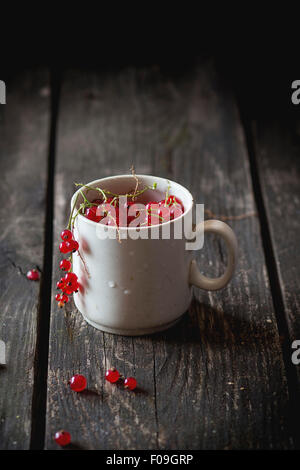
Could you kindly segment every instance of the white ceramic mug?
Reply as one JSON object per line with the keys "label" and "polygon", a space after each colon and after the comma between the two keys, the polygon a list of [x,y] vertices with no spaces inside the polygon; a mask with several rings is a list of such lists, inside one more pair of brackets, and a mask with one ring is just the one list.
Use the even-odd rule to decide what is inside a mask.
{"label": "white ceramic mug", "polygon": [[[208,290],[217,290],[225,286],[233,276],[237,255],[237,242],[233,230],[222,221],[210,220],[198,224],[194,231],[211,232],[221,236],[225,241],[228,252],[228,263],[225,273],[219,278],[208,278],[201,274],[193,257],[195,252],[186,250],[186,238],[176,239],[171,235],[171,239],[148,239],[141,238],[133,239],[129,236],[119,243],[117,239],[99,238],[99,231],[116,230],[116,228],[98,224],[79,214],[74,223],[74,237],[79,243],[79,254],[73,254],[73,270],[77,275],[82,288],[74,297],[76,306],[88,323],[102,331],[124,335],[141,335],[164,330],[175,324],[187,310],[191,301],[192,285]],[[163,199],[169,183],[171,194],[177,196],[183,203],[185,210],[181,218],[187,218],[191,213],[193,205],[193,197],[187,189],[175,182],[153,176],[137,175],[141,186],[157,184],[157,190],[147,190],[147,200]],[[119,193],[126,193],[135,187],[135,182],[132,176],[122,175],[102,179],[91,182],[88,186],[97,187]],[[89,200],[99,197],[99,192],[90,189],[87,195]],[[72,208],[77,196],[77,207],[83,201],[76,191],[71,202]],[[141,231],[150,231],[151,227],[140,227]],[[126,231],[135,230],[129,227],[121,229]],[[174,224],[174,220],[162,224]]]}

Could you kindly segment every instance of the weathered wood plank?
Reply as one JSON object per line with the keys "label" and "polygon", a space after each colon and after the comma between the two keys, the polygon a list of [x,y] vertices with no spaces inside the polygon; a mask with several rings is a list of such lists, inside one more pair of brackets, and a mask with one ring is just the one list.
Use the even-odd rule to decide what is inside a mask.
{"label": "weathered wood plank", "polygon": [[[55,431],[63,427],[71,431],[74,443],[83,448],[92,449],[137,448],[156,448],[156,427],[153,370],[153,347],[151,339],[140,339],[124,338],[102,333],[85,323],[76,309],[72,308],[67,321],[54,302],[52,311],[49,362],[49,379],[47,437],[47,448],[57,448],[52,438]],[[98,177],[127,172],[143,147],[145,129],[135,91],[134,71],[114,77],[92,74],[68,73],[62,87],[61,115],[59,121],[55,183],[55,230],[53,286],[60,274],[57,268],[60,257],[57,246],[59,233],[66,222],[74,181],[90,181]],[[142,390],[135,394],[130,394],[105,382],[105,369],[110,366],[116,366],[121,373],[136,376],[141,384]],[[75,394],[68,389],[67,381],[74,372],[84,373],[88,377],[89,389],[97,393]],[[150,172],[150,164],[146,163],[139,171]],[[68,329],[72,331],[71,336],[67,334]]]}
{"label": "weathered wood plank", "polygon": [[[253,122],[253,127],[256,159],[265,207],[270,230],[270,234],[274,250],[274,254],[285,312],[279,312],[281,316],[286,316],[290,337],[285,339],[287,347],[290,351],[290,357],[293,351],[291,347],[293,340],[300,340],[300,321],[299,317],[300,307],[299,281],[300,271],[299,231],[300,227],[300,161],[299,157],[300,143],[299,119],[294,116],[281,115],[281,119],[268,119],[266,123],[258,119]],[[300,367],[294,364],[298,377],[298,394],[300,389]]]}
{"label": "weathered wood plank", "polygon": [[[237,110],[229,91],[223,89],[212,67],[199,68],[194,77],[188,82],[179,83],[170,88],[170,94],[177,97],[177,125],[167,133],[165,151],[157,153],[155,172],[176,180],[189,187],[197,202],[204,203],[208,214],[214,213],[228,220],[238,236],[240,257],[236,276],[225,290],[213,293],[206,293],[195,289],[195,300],[184,325],[177,333],[177,340],[172,340],[169,332],[162,336],[156,347],[156,369],[162,372],[156,376],[157,401],[160,442],[162,446],[188,448],[284,448],[290,446],[286,382],[276,322],[260,237],[260,228],[257,218],[253,214],[256,210],[253,197],[246,148]],[[225,253],[219,241],[206,239],[205,248],[198,255],[199,264],[208,275],[219,275],[224,268]],[[184,432],[181,423],[188,423]],[[165,118],[166,126],[172,120]],[[184,343],[184,349],[175,346]],[[173,423],[171,434],[169,422]]]}
{"label": "weathered wood plank", "polygon": [[[291,444],[287,423],[287,389],[278,335],[260,238],[258,220],[254,216],[230,222],[238,235],[240,246],[240,261],[236,277],[228,288],[219,293],[195,292],[195,299],[189,312],[177,326],[167,332],[150,337],[128,338],[103,334],[84,323],[75,308],[71,307],[67,318],[53,305],[51,324],[47,434],[47,448],[54,448],[53,433],[62,426],[71,432],[75,443],[84,448],[104,449],[178,448],[182,449],[263,448],[288,448]],[[191,189],[197,202],[204,202],[212,212],[229,216],[255,212],[245,144],[234,102],[220,87],[212,66],[208,65],[176,79],[162,75],[158,69],[137,70],[131,69],[115,74],[102,74],[67,72],[63,85],[56,171],[56,240],[66,221],[74,180],[87,181],[112,174],[126,172],[133,161],[138,173],[151,173],[177,180]],[[131,395],[104,382],[104,370],[113,364],[124,374],[135,374],[144,391]],[[208,261],[208,273],[215,274],[222,270],[225,255],[222,244],[214,239],[198,257],[200,262]],[[82,372],[88,377],[90,388],[98,390],[98,394],[73,394],[66,385],[72,372]],[[59,256],[56,243],[55,248],[53,285],[59,276],[58,267]]]}
{"label": "weathered wood plank", "polygon": [[0,449],[28,449],[30,442],[32,403],[34,375],[34,365],[37,329],[37,313],[39,302],[40,283],[27,281],[26,272],[37,265],[42,270],[43,260],[43,248],[45,213],[46,176],[50,109],[49,102],[49,80],[48,71],[24,72],[7,83],[7,104],[0,107],[0,172],[2,181],[0,199],[1,238],[0,243],[1,287],[0,338],[6,342],[7,365],[0,369]]}

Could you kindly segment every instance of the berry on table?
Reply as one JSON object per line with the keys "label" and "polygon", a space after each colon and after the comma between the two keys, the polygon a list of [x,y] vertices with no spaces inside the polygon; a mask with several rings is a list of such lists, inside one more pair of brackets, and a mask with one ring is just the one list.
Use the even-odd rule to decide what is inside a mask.
{"label": "berry on table", "polygon": [[87,388],[87,381],[85,377],[83,375],[79,374],[74,374],[76,375],[72,376],[69,382],[70,387],[73,391],[78,392],[80,392]]}
{"label": "berry on table", "polygon": [[110,368],[112,369],[107,370],[105,375],[105,379],[109,382],[111,383],[115,383],[119,380],[120,376],[119,372],[114,368]]}
{"label": "berry on table", "polygon": [[39,280],[40,276],[40,275],[37,269],[33,269],[29,271],[28,271],[26,275],[26,276],[29,280],[33,280],[34,281]]}
{"label": "berry on table", "polygon": [[63,446],[62,447],[67,445],[70,444],[71,440],[71,436],[69,432],[62,430],[57,432],[56,431],[54,438],[55,442],[61,446]]}
{"label": "berry on table", "polygon": [[69,271],[70,270],[72,265],[70,261],[66,259],[63,259],[60,263],[60,269],[61,269],[65,271]]}
{"label": "berry on table", "polygon": [[137,387],[137,383],[136,379],[132,377],[129,377],[125,379],[124,383],[124,387],[130,389],[128,390],[133,390]]}
{"label": "berry on table", "polygon": [[62,240],[65,241],[71,241],[72,239],[72,232],[70,230],[66,229],[62,231],[60,235]]}

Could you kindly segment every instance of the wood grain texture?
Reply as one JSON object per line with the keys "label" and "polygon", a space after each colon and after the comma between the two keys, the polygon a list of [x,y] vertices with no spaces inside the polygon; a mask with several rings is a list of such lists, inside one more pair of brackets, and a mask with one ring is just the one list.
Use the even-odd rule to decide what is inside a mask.
{"label": "wood grain texture", "polygon": [[[300,275],[300,254],[299,245],[300,223],[300,161],[299,157],[300,143],[300,119],[293,118],[279,121],[271,120],[265,123],[260,120],[253,122],[253,127],[256,158],[264,203],[266,211],[278,274],[285,312],[279,312],[282,316],[286,315],[290,337],[285,339],[291,355],[293,351],[291,347],[292,341],[300,339],[300,321],[299,317],[300,307],[299,279]],[[296,369],[299,381],[298,394],[300,390],[300,369],[298,365]]]}
{"label": "wood grain texture", "polygon": [[27,281],[26,274],[28,270],[37,266],[41,269],[43,264],[43,249],[45,210],[46,176],[48,145],[49,117],[49,77],[46,71],[37,70],[33,72],[25,72],[7,83],[7,104],[0,107],[0,170],[1,178],[0,207],[1,233],[0,244],[1,284],[0,338],[6,342],[7,365],[0,369],[0,449],[28,449],[30,442],[32,401],[34,376],[34,368],[40,283]]}
{"label": "wood grain texture", "polygon": [[[53,304],[51,323],[47,417],[47,448],[55,448],[53,433],[63,427],[71,432],[75,447],[91,449],[231,449],[288,448],[292,445],[287,422],[287,388],[279,340],[262,248],[258,220],[253,216],[230,223],[239,238],[240,260],[236,275],[231,284],[221,292],[207,293],[195,290],[195,298],[190,309],[179,324],[167,332],[148,337],[128,338],[101,333],[86,324],[73,306],[69,306],[66,316]],[[55,182],[55,240],[66,223],[74,181],[87,182],[99,177],[127,172],[133,162],[138,173],[150,173],[176,180],[189,188],[197,201],[203,203],[216,214],[230,216],[255,211],[245,143],[236,108],[230,92],[220,87],[212,64],[208,63],[175,78],[162,74],[157,67],[143,70],[127,69],[114,74],[69,72],[64,77],[59,125]],[[206,274],[217,275],[224,267],[226,254],[220,241],[207,239],[204,249],[197,256]],[[125,375],[135,375],[142,389],[132,394],[104,382],[105,368],[115,366]],[[74,372],[86,374],[90,392],[75,394],[68,389],[67,381]],[[55,246],[53,286],[59,275],[58,241]]]}

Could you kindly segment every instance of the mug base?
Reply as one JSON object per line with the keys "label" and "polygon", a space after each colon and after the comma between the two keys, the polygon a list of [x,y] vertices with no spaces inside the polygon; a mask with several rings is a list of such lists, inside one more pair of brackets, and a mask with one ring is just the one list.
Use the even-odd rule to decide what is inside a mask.
{"label": "mug base", "polygon": [[86,322],[97,329],[105,332],[117,335],[128,336],[135,336],[146,335],[155,333],[163,331],[168,329],[177,323],[181,318],[181,316],[175,320],[165,324],[154,327],[147,328],[133,329],[122,329],[106,327],[94,322],[90,320],[82,314],[83,317]]}

